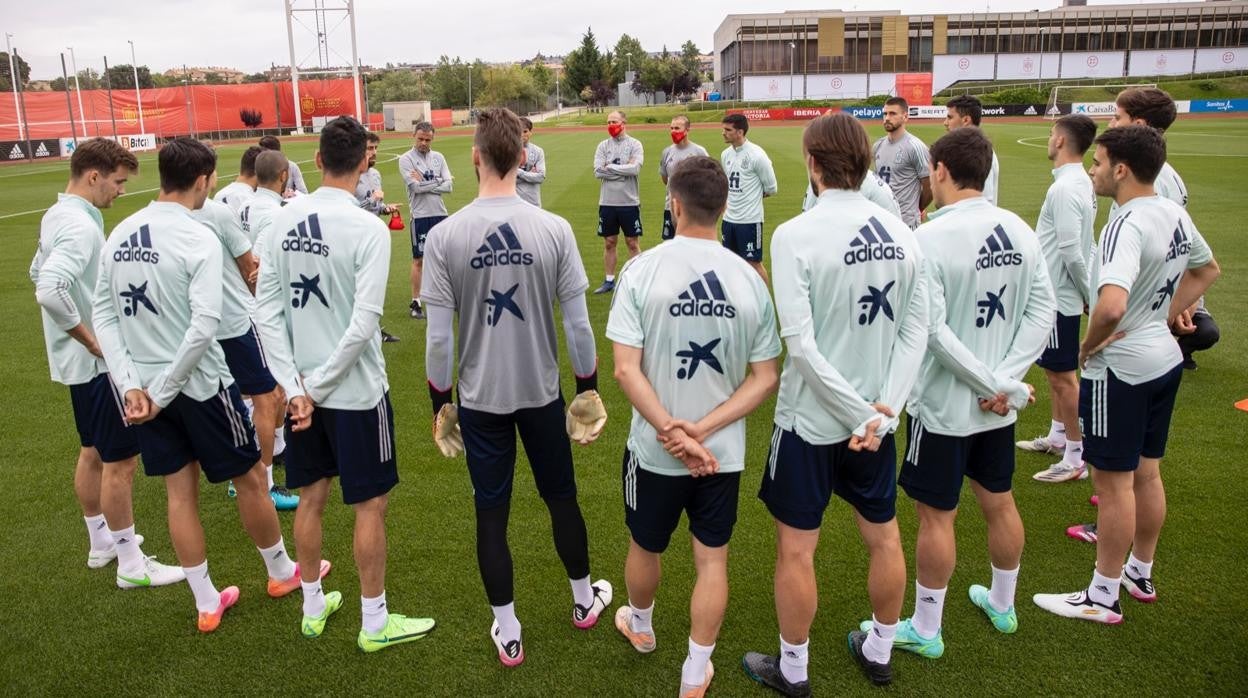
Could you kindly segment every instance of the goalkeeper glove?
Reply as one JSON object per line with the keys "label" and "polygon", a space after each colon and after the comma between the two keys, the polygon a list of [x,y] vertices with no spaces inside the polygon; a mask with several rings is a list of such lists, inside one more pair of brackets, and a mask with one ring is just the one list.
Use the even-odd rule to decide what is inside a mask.
{"label": "goalkeeper glove", "polygon": [[607,421],[607,414],[597,390],[587,390],[576,395],[568,409],[566,419],[566,427],[568,435],[571,439],[583,445],[591,443],[599,437]]}
{"label": "goalkeeper glove", "polygon": [[457,456],[464,450],[464,446],[456,408],[453,404],[447,403],[442,406],[435,417],[433,427],[433,438],[439,450],[445,457],[452,458]]}

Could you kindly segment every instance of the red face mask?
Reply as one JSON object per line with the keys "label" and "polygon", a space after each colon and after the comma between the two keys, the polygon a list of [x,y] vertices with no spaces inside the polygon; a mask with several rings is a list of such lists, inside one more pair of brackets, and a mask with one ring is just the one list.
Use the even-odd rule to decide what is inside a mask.
{"label": "red face mask", "polygon": [[674,144],[679,144],[685,140],[687,136],[687,131],[673,131],[669,133]]}
{"label": "red face mask", "polygon": [[623,131],[623,125],[619,124],[608,124],[608,132],[612,138],[618,137]]}

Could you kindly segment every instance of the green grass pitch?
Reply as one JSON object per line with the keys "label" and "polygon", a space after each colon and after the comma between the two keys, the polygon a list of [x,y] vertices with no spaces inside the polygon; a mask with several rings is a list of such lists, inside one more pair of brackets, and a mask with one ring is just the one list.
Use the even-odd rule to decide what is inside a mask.
{"label": "green grass pitch", "polygon": [[[113,585],[112,570],[87,570],[85,537],[71,482],[77,444],[66,390],[48,381],[38,313],[27,271],[36,243],[40,214],[66,182],[67,164],[47,162],[0,168],[0,297],[6,350],[0,356],[5,398],[0,437],[0,687],[6,695],[96,692],[103,694],[380,694],[490,696],[674,694],[685,652],[692,567],[684,526],[667,554],[655,621],[659,649],[651,656],[637,655],[611,626],[612,608],[589,633],[570,625],[570,591],[550,540],[549,521],[523,457],[519,463],[510,534],[515,563],[518,612],[525,629],[527,660],[518,670],[501,668],[487,635],[491,619],[476,568],[471,490],[463,459],[445,460],[432,445],[423,363],[423,323],[408,318],[408,234],[395,232],[385,326],[403,342],[386,346],[402,482],[391,495],[387,595],[395,612],[435,616],[440,626],[430,638],[374,656],[356,650],[359,590],[351,556],[351,512],[339,503],[326,511],[325,553],[336,565],[325,586],[346,596],[344,609],[317,641],[299,636],[300,595],[273,602],[264,593],[264,570],[223,487],[202,486],[201,507],[215,582],[240,585],[243,597],[217,633],[203,637],[195,630],[192,598],[185,586],[123,593]],[[966,598],[966,586],[989,580],[984,524],[972,501],[958,525],[959,557],[945,611],[946,656],[936,662],[897,652],[893,695],[1227,694],[1237,692],[1248,651],[1244,453],[1248,416],[1231,405],[1248,394],[1248,343],[1239,332],[1248,304],[1245,184],[1248,180],[1248,119],[1187,120],[1169,133],[1170,159],[1191,190],[1190,210],[1225,271],[1208,298],[1224,337],[1184,379],[1163,469],[1171,507],[1154,574],[1162,600],[1144,607],[1123,594],[1125,623],[1117,628],[1075,623],[1042,613],[1029,599],[1034,592],[1073,591],[1088,581],[1095,548],[1064,537],[1065,526],[1094,519],[1089,482],[1039,485],[1029,475],[1050,463],[1046,457],[1019,455],[1015,492],[1028,533],[1017,599],[1021,630],[1013,636],[998,635]],[[749,418],[749,455],[730,561],[731,598],[717,650],[713,696],[766,696],[738,667],[746,650],[775,651],[778,633],[773,608],[774,529],[770,517],[755,496],[770,434],[770,402]],[[845,633],[870,613],[865,587],[867,561],[848,506],[836,499],[826,515],[818,558],[819,610],[812,632],[811,679],[820,695],[874,693],[845,651]],[[593,574],[616,584],[616,604],[624,602],[623,562],[628,542],[620,491],[620,460],[628,429],[629,405],[612,380],[611,346],[603,334],[610,297],[590,296],[604,395],[611,418],[599,443],[575,450],[581,502],[589,528]],[[550,165],[542,201],[573,224],[593,287],[601,281],[601,243],[595,238],[597,183],[591,172],[592,151],[605,132],[537,131]],[[1043,147],[1049,124],[987,124],[1001,161],[1001,204],[1034,222],[1051,176]],[[756,128],[750,136],[771,154],[781,191],[767,202],[767,235],[798,210],[805,184],[798,125]],[[135,516],[148,553],[175,563],[166,527],[162,484],[139,474],[135,484]],[[663,195],[656,168],[665,130],[637,130],[648,157],[641,177],[646,247],[657,244]],[[476,196],[467,135],[446,131],[436,141],[458,179],[448,207],[454,211]],[[156,156],[144,154],[141,173],[105,218],[109,228],[154,197]],[[396,161],[411,140],[397,135],[383,141],[380,165],[391,200],[404,198]],[[1017,437],[1031,437],[1048,429],[1047,394],[1040,372],[1032,370],[1041,405],[1020,415]],[[910,570],[904,615],[912,609],[914,511],[904,494],[897,505]],[[291,141],[286,148],[315,185],[314,141]],[[723,148],[717,126],[696,126],[691,137],[715,154]],[[243,146],[222,146],[222,185],[229,181]],[[913,124],[913,132],[930,143],[941,126]],[[292,553],[291,514],[280,515]],[[564,394],[572,393],[571,370],[564,369]]]}

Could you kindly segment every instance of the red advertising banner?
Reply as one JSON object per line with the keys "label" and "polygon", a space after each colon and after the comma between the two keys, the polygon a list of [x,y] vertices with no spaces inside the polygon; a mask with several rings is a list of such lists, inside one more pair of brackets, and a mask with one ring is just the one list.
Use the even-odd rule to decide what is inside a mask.
{"label": "red advertising banner", "polygon": [[841,111],[841,107],[802,107],[798,108],[781,108],[731,109],[727,110],[727,114],[742,114],[752,121],[781,120],[811,120],[828,113]]}
{"label": "red advertising banner", "polygon": [[449,127],[453,125],[453,110],[449,109],[436,109],[430,111],[430,121],[435,128]]}
{"label": "red advertising banner", "polygon": [[[82,92],[83,114],[78,113],[76,100],[72,100],[74,126],[72,130],[64,93],[59,92],[24,92],[23,97],[30,139],[70,137],[71,131],[89,136],[112,135],[114,119],[119,136],[147,133],[162,137],[219,131],[231,131],[249,129],[294,128],[294,102],[291,82],[230,85],[200,85],[142,90],[142,130],[140,126],[138,103],[134,89],[113,89],[111,115],[107,90],[86,90]],[[309,125],[313,116],[355,115],[355,91],[351,79],[300,80],[300,101],[304,126]],[[12,99],[0,100],[0,140],[20,139],[17,114]],[[242,122],[241,110],[255,111],[261,115],[260,123],[252,127]]]}
{"label": "red advertising banner", "polygon": [[895,78],[895,95],[904,98],[910,105],[931,105],[933,95],[933,73],[898,73]]}

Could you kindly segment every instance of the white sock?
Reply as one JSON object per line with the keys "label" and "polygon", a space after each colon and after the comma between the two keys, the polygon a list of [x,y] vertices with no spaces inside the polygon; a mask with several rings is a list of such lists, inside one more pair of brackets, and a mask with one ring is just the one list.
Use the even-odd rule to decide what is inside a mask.
{"label": "white sock", "polygon": [[704,646],[697,644],[691,637],[688,642],[688,654],[682,668],[682,683],[691,687],[703,685],[706,679],[706,669],[715,645]]}
{"label": "white sock", "polygon": [[897,622],[886,626],[873,617],[873,629],[868,635],[863,647],[864,656],[869,660],[876,663],[886,664],[890,661],[892,647],[897,627]]}
{"label": "white sock", "polygon": [[649,608],[642,609],[633,604],[630,598],[629,605],[632,612],[632,617],[630,621],[630,627],[633,632],[653,632],[652,621],[654,606],[653,601]]}
{"label": "white sock", "polygon": [[203,612],[216,612],[220,605],[220,595],[210,579],[207,560],[196,566],[183,568],[188,584],[191,588],[198,611]]}
{"label": "white sock", "polygon": [[273,471],[273,467],[270,463],[265,465],[267,480],[267,485],[269,490],[272,490],[274,486]]}
{"label": "white sock", "polygon": [[1081,439],[1080,441],[1066,440],[1063,463],[1069,467],[1076,468],[1082,466],[1083,460],[1083,443]]}
{"label": "white sock", "polygon": [[781,648],[779,662],[781,672],[785,679],[791,683],[797,683],[809,680],[807,671],[809,640],[798,645],[787,643],[782,636],[780,640]]}
{"label": "white sock", "polygon": [[109,534],[108,524],[102,513],[94,516],[83,516],[88,532],[91,550],[96,551],[104,551],[111,547],[114,543],[113,539]]}
{"label": "white sock", "polygon": [[283,538],[279,537],[278,541],[272,546],[268,548],[257,548],[263,559],[270,578],[282,581],[289,579],[295,574],[295,566],[287,554]]}
{"label": "white sock", "polygon": [[1134,579],[1147,579],[1151,578],[1151,570],[1154,563],[1150,562],[1146,563],[1139,560],[1132,552],[1129,556],[1126,568],[1130,577]]}
{"label": "white sock", "polygon": [[912,627],[922,637],[928,639],[934,638],[940,632],[942,621],[943,609],[947,588],[935,589],[929,589],[916,581],[915,586],[916,591],[915,610],[911,620]]}
{"label": "white sock", "polygon": [[303,615],[310,617],[318,617],[325,612],[327,606],[322,588],[321,581],[319,580],[312,582],[301,582],[303,594]]}
{"label": "white sock", "polygon": [[113,544],[117,547],[118,573],[126,573],[127,576],[142,569],[143,565],[143,554],[139,546],[135,533],[135,528],[133,525],[125,529],[117,531],[109,531]]}
{"label": "white sock", "polygon": [[992,565],[992,583],[989,593],[988,600],[993,609],[1003,613],[1009,610],[1014,604],[1019,568],[1011,570],[1001,570]]}
{"label": "white sock", "polygon": [[1120,577],[1109,578],[1101,575],[1098,571],[1094,571],[1092,581],[1087,590],[1090,600],[1111,608],[1119,599]]}
{"label": "white sock", "polygon": [[274,455],[276,456],[284,453],[286,446],[286,442],[284,434],[284,427],[279,427],[275,429],[274,450]]}
{"label": "white sock", "polygon": [[1064,447],[1066,440],[1066,435],[1064,423],[1056,420],[1051,420],[1051,427],[1047,438],[1050,444],[1060,448]]}
{"label": "white sock", "polygon": [[613,282],[615,279],[615,274],[605,275],[605,280],[608,282]]}
{"label": "white sock", "polygon": [[514,601],[505,605],[499,606],[491,606],[495,619],[498,624],[500,637],[504,645],[513,641],[521,640],[521,625],[515,613]]}
{"label": "white sock", "polygon": [[386,626],[388,617],[385,591],[375,598],[361,597],[362,609],[362,628],[366,633],[373,634],[381,632]]}
{"label": "white sock", "polygon": [[594,597],[589,575],[581,579],[569,579],[575,603],[585,608],[589,608],[593,601]]}

